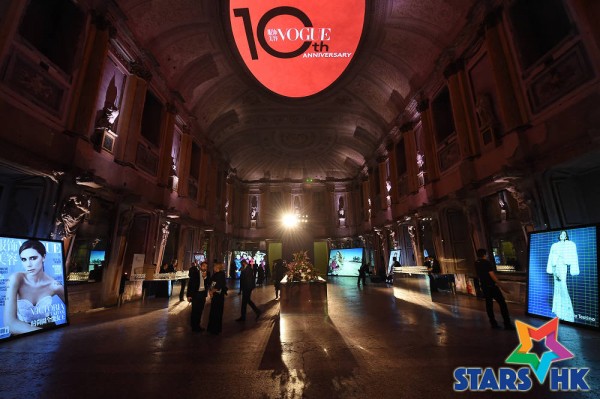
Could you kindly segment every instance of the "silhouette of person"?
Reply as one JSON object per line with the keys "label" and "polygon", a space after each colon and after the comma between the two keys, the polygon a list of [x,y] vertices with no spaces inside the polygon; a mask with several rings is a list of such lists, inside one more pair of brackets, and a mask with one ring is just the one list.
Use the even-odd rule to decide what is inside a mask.
{"label": "silhouette of person", "polygon": [[243,268],[240,277],[240,287],[242,294],[241,317],[235,320],[242,322],[246,320],[246,315],[247,305],[250,305],[254,311],[256,315],[257,320],[262,312],[258,308],[251,299],[252,290],[255,288],[255,283],[254,274],[251,264],[250,266],[245,258],[242,262],[242,266]]}
{"label": "silhouette of person", "polygon": [[275,290],[275,299],[279,299],[279,296],[281,288],[281,281],[284,277],[287,271],[287,267],[282,259],[278,259],[274,262],[273,279]]}
{"label": "silhouette of person", "polygon": [[207,329],[209,333],[217,335],[221,333],[222,329],[222,321],[224,306],[224,298],[227,293],[226,278],[223,263],[215,263],[213,268],[214,273],[210,280],[211,280],[209,294],[211,297],[211,304]]}
{"label": "silhouette of person", "polygon": [[359,268],[359,272],[357,284],[360,288],[361,280],[362,280],[363,287],[364,286],[366,286],[366,275],[368,271],[368,267],[366,263],[362,263],[361,267]]}
{"label": "silhouette of person", "polygon": [[515,328],[511,321],[508,309],[503,295],[499,288],[502,288],[505,292],[509,293],[509,291],[503,287],[495,274],[495,266],[490,261],[486,259],[488,250],[481,248],[477,250],[477,255],[478,259],[475,262],[475,267],[481,286],[483,292],[485,296],[486,304],[486,309],[491,327],[494,328],[500,328],[495,319],[493,307],[493,299],[499,304],[504,323],[504,329],[511,330]]}
{"label": "silhouette of person", "polygon": [[202,262],[199,268],[195,265],[190,268],[189,273],[189,282],[187,292],[187,300],[192,304],[191,317],[191,327],[193,332],[199,332],[205,330],[200,326],[203,311],[206,301],[209,286],[210,276],[208,272],[208,265],[206,262]]}

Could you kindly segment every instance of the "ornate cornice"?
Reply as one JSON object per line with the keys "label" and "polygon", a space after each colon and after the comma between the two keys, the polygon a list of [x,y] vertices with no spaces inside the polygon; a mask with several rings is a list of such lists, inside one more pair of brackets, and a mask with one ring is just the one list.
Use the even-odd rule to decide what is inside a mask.
{"label": "ornate cornice", "polygon": [[133,74],[149,82],[152,78],[152,73],[139,61],[134,61],[129,63],[128,67],[128,71],[132,74]]}

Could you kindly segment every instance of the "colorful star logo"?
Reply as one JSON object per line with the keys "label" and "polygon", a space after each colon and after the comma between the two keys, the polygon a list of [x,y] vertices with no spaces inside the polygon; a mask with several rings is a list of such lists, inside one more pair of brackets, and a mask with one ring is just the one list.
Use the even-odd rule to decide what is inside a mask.
{"label": "colorful star logo", "polygon": [[[506,360],[506,364],[523,364],[527,365],[531,368],[540,384],[543,384],[549,371],[551,364],[557,362],[573,358],[573,354],[558,342],[558,333],[559,319],[555,318],[540,327],[536,328],[527,324],[517,320],[515,324],[519,338],[520,343]],[[549,351],[545,352],[539,357],[534,353],[528,353],[533,347],[533,341],[539,341],[545,338],[545,344]]]}

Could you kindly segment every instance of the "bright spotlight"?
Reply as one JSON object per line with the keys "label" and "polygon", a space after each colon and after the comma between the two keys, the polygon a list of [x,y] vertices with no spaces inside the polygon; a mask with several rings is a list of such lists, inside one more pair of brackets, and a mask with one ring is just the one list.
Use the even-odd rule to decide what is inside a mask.
{"label": "bright spotlight", "polygon": [[285,228],[293,228],[297,226],[299,221],[297,215],[292,213],[288,213],[283,215],[282,219],[282,223]]}

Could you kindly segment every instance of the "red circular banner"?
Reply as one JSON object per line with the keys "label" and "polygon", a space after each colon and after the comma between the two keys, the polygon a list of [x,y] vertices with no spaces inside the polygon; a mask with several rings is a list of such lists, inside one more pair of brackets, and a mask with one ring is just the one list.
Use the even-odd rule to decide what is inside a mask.
{"label": "red circular banner", "polygon": [[257,0],[230,0],[229,10],[232,33],[239,53],[249,70],[260,83],[270,90],[283,96],[298,98],[313,95],[329,87],[347,68],[355,53],[363,31],[365,12],[365,0],[338,0],[331,2],[303,2],[299,5],[289,6],[289,2]]}

